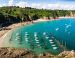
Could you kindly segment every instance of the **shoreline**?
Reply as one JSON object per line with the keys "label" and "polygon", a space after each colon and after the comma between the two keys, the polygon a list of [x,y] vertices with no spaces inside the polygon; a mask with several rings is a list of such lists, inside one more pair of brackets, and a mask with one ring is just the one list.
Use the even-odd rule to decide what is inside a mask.
{"label": "shoreline", "polygon": [[75,18],[75,17],[65,16],[67,17],[57,17],[60,18]]}
{"label": "shoreline", "polygon": [[51,18],[53,19],[38,19],[32,22],[39,22],[48,21],[59,20],[62,18],[75,18],[75,17],[69,17],[65,16],[67,17],[59,17],[55,19]]}
{"label": "shoreline", "polygon": [[24,25],[31,24],[31,22],[24,22],[20,23],[17,23],[10,25],[7,27],[6,26],[4,30],[3,28],[0,32],[0,39],[8,32],[13,29],[19,27],[20,27]]}
{"label": "shoreline", "polygon": [[11,29],[19,27],[24,25],[31,24],[39,22],[50,21],[56,20],[60,20],[62,18],[75,18],[75,17],[69,17],[65,16],[67,17],[59,17],[55,19],[52,19],[54,18],[47,20],[49,19],[38,19],[32,22],[28,22],[16,23],[11,25],[7,27],[5,27],[9,30],[1,30],[0,33],[0,38],[6,33],[10,30],[9,29],[11,30]]}
{"label": "shoreline", "polygon": [[[53,55],[49,53],[49,54],[46,54],[46,56],[41,55],[41,56],[38,55],[37,57],[39,58],[40,57],[42,56],[42,57],[45,57],[45,58],[50,56],[51,58],[62,58],[63,57],[63,58],[67,58],[67,57],[69,58],[70,57],[70,58],[73,57],[74,54],[75,54],[75,51],[64,51],[59,54],[55,56],[55,55]],[[23,49],[7,48],[6,47],[4,48],[4,47],[2,47],[3,49],[5,49],[5,50],[2,50],[1,47],[0,48],[1,50],[0,51],[2,51],[4,53],[7,52],[7,54],[6,54],[7,57],[7,54],[9,54],[9,56],[11,57],[10,55],[9,52],[12,52],[13,53],[12,55],[14,55],[14,53],[16,54],[18,52],[19,57],[21,57],[21,55],[20,55],[21,53],[19,53],[23,51],[26,52],[26,50]],[[11,28],[11,31],[13,29],[24,25],[27,25],[27,24],[33,24],[34,22],[32,23],[32,22],[23,22],[24,23],[12,24],[12,25],[8,26],[8,28]],[[39,19],[38,21],[35,22],[41,22],[41,21],[53,21],[53,20],[61,20],[58,18],[59,19],[43,20],[42,18],[41,20]],[[60,18],[75,18],[75,17],[60,17]],[[7,32],[9,32],[10,30],[7,30],[6,33],[4,32],[5,34],[7,34]],[[30,52],[32,57],[34,55]],[[24,56],[27,55],[27,54],[24,54]],[[1,39],[4,35],[2,37],[0,37]],[[14,50],[14,53],[12,51]],[[3,29],[2,31],[4,31]],[[18,52],[19,50],[20,52]],[[2,56],[4,56],[3,54]],[[14,56],[17,57],[17,56]],[[15,51],[17,51],[15,52]],[[63,56],[64,55],[64,57]],[[2,32],[1,32],[2,33]],[[6,51],[7,50],[7,51]],[[10,50],[11,50],[11,51]],[[29,55],[29,54],[28,54]],[[35,55],[36,56],[36,55]],[[75,57],[75,56],[74,57]]]}

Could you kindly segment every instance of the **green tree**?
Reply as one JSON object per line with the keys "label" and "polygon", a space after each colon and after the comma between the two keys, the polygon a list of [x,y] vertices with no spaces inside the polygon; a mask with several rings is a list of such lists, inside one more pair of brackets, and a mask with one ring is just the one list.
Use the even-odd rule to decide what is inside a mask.
{"label": "green tree", "polygon": [[39,15],[36,14],[32,16],[32,20],[36,20],[39,19]]}
{"label": "green tree", "polygon": [[5,22],[5,17],[1,12],[0,15],[0,24]]}

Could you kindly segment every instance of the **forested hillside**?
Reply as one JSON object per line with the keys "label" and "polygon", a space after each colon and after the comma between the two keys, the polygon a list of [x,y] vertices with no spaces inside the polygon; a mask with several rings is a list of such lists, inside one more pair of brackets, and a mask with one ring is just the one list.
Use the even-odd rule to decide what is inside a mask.
{"label": "forested hillside", "polygon": [[29,21],[36,20],[40,18],[44,18],[45,17],[47,19],[55,18],[54,19],[59,17],[62,16],[75,16],[74,13],[75,15],[75,11],[73,10],[52,10],[40,9],[30,8],[32,7],[21,8],[17,6],[18,7],[14,6],[10,6],[12,7],[0,7],[0,25],[3,24],[4,25],[8,25],[14,23],[22,22],[25,21]]}

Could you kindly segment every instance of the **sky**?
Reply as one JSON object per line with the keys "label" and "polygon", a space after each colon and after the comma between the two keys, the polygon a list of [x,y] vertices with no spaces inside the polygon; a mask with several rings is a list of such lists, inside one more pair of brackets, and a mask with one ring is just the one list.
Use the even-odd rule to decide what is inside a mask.
{"label": "sky", "polygon": [[40,9],[44,8],[42,9],[50,9],[55,10],[53,9],[58,9],[71,10],[75,10],[75,0],[0,0],[0,7],[7,6],[18,6],[23,8],[24,7],[30,7]]}

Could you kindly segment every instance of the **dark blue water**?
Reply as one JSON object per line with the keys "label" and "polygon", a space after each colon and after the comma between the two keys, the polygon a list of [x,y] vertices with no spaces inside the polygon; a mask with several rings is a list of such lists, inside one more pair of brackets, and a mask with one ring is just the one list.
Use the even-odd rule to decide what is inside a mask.
{"label": "dark blue water", "polygon": [[[64,45],[62,46],[70,50],[75,50],[75,18],[63,18],[59,20],[50,21],[42,22],[34,23],[30,25],[24,26],[14,29],[11,35],[11,36],[10,40],[11,38],[11,43],[9,43],[10,45],[6,45],[10,47],[11,46],[13,47],[26,48],[30,50],[36,52],[34,53],[39,53],[50,52],[56,54],[60,53],[60,52],[64,50],[62,49],[64,48],[60,47],[60,45]],[[38,41],[39,39],[39,44],[37,44],[34,37],[34,33],[37,33]],[[27,39],[28,37],[28,42],[26,42],[25,34],[27,33],[28,34]],[[58,48],[56,49],[57,48],[53,49],[52,45],[54,44],[57,46],[54,46]],[[54,43],[52,44],[48,41],[51,40],[53,40]],[[20,40],[14,40],[18,37],[17,36],[19,36]],[[59,46],[58,44],[58,43],[54,40],[57,40],[60,44]],[[47,39],[44,37],[48,36],[50,38]],[[43,33],[46,33],[46,35],[43,35]],[[37,46],[40,45],[41,47],[41,48]],[[19,35],[16,36],[17,33]],[[54,37],[54,39],[51,38]],[[46,47],[45,45],[46,43]]]}

